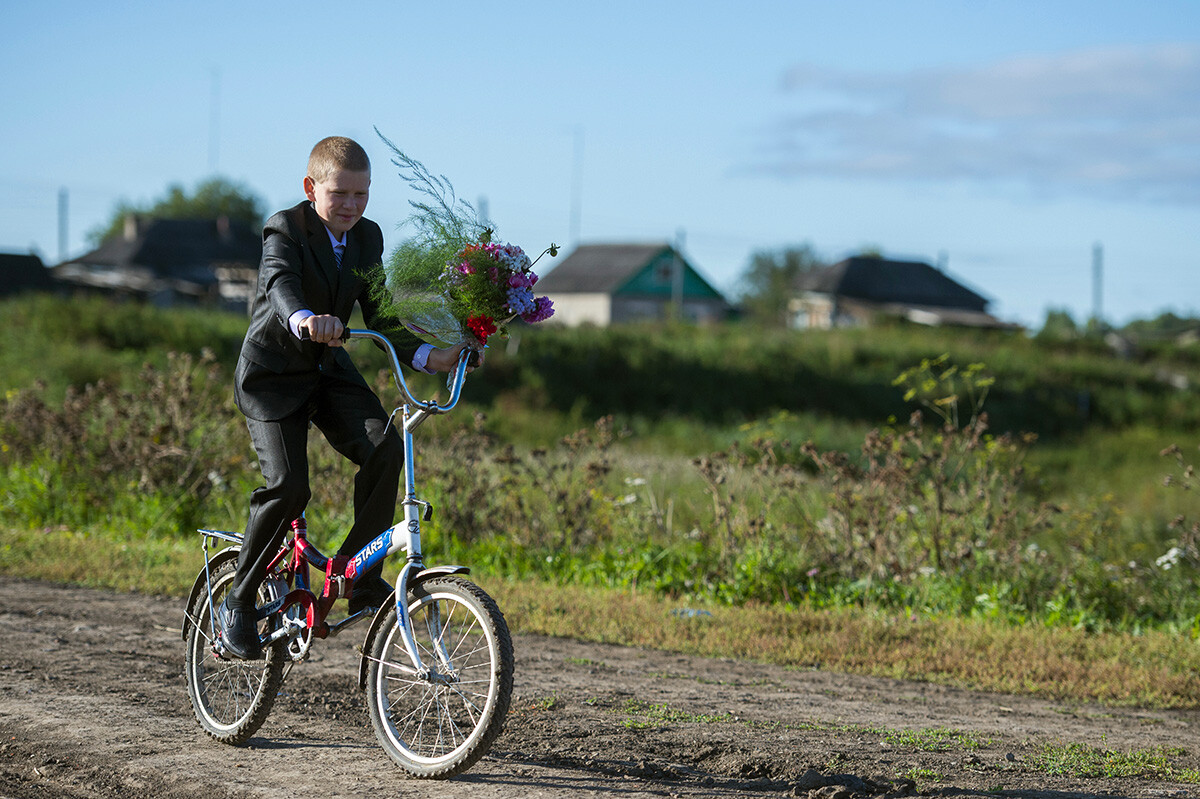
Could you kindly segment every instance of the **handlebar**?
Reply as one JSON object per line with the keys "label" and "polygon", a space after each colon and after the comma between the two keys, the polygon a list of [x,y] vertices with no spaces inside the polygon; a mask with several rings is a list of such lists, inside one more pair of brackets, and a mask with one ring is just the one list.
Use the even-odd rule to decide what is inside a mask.
{"label": "handlebar", "polygon": [[402,367],[394,347],[388,338],[375,331],[367,329],[351,329],[347,328],[342,339],[369,338],[381,346],[388,355],[395,384],[413,407],[428,414],[439,414],[446,413],[453,409],[458,402],[467,372],[467,367],[472,360],[478,361],[478,353],[471,349],[464,349],[455,367],[450,373],[447,383],[451,395],[446,403],[442,404],[433,399],[421,401],[417,399],[404,378]]}

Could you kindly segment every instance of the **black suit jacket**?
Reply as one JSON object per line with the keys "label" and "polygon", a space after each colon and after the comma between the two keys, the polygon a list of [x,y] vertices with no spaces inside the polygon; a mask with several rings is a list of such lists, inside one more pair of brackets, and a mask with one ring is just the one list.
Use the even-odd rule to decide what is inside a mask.
{"label": "black suit jacket", "polygon": [[[348,233],[340,270],[327,231],[309,201],[271,216],[263,231],[263,251],[251,319],[235,372],[235,400],[245,416],[262,421],[280,420],[302,407],[319,387],[322,377],[367,386],[344,349],[296,339],[287,323],[293,313],[304,308],[316,314],[334,314],[347,326],[355,302],[359,302],[367,328],[387,328],[395,323],[379,314],[379,308],[369,295],[368,279],[382,269],[383,239],[379,225],[363,217]],[[409,364],[421,341],[411,334],[392,337],[401,361]]]}

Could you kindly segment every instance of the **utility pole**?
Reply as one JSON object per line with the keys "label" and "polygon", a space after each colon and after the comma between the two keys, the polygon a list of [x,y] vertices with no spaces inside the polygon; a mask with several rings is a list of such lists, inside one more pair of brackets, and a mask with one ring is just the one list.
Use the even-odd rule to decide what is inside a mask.
{"label": "utility pole", "polygon": [[686,235],[683,228],[677,230],[674,252],[672,276],[672,300],[673,314],[677,322],[684,320],[683,305],[684,265],[683,252]]}
{"label": "utility pole", "polygon": [[1103,309],[1102,305],[1103,295],[1103,245],[1097,241],[1093,246],[1092,270],[1093,288],[1093,318],[1097,331],[1102,331],[1103,325]]}
{"label": "utility pole", "polygon": [[58,194],[58,259],[59,263],[65,262],[67,257],[68,241],[68,191],[66,187],[61,187]]}

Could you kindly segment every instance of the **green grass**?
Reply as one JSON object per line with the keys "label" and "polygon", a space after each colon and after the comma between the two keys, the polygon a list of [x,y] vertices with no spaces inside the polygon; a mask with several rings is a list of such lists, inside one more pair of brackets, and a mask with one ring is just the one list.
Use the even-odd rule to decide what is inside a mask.
{"label": "green grass", "polygon": [[1047,744],[1038,752],[1026,759],[1029,766],[1049,775],[1082,778],[1112,778],[1133,777],[1166,780],[1193,784],[1200,783],[1200,774],[1193,768],[1179,769],[1172,765],[1171,759],[1187,753],[1183,748],[1159,747],[1122,752],[1076,743],[1060,744]]}
{"label": "green grass", "polygon": [[[734,325],[710,328],[527,329],[513,347],[496,347],[469,384],[463,409],[420,428],[421,491],[438,509],[423,542],[431,561],[465,563],[511,602],[522,629],[667,648],[1039,694],[1177,707],[1197,702],[1195,644],[1200,628],[1200,488],[1191,469],[1200,406],[1162,375],[1200,379],[1200,349],[1186,345],[1147,347],[1139,359],[1119,360],[1091,341],[1048,342],[1007,334],[904,328],[797,334]],[[190,583],[200,550],[190,531],[201,525],[239,530],[258,474],[241,418],[231,404],[230,372],[246,322],[240,315],[50,298],[0,302],[15,331],[0,344],[0,573],[171,594]],[[318,546],[335,547],[349,523],[354,471],[315,436],[309,451],[315,497],[307,512]],[[949,391],[961,401],[986,375],[988,420],[945,431],[929,423]],[[897,375],[921,364],[909,377],[929,383],[926,423],[914,429]],[[383,365],[373,348],[352,351],[368,377]],[[627,617],[590,613],[586,601],[627,608]],[[1182,464],[1158,454],[1171,443],[1181,446]],[[439,379],[419,377],[420,393],[438,391]],[[1046,656],[1029,663],[1013,653],[1044,650]],[[1021,429],[1038,432],[1037,441],[1003,434]],[[552,608],[567,601],[566,621]],[[962,652],[938,645],[949,637]]]}
{"label": "green grass", "polygon": [[927,728],[923,729],[889,731],[884,733],[883,740],[891,745],[931,752],[962,751],[974,751],[988,744],[988,740],[979,738],[976,734],[943,728]]}
{"label": "green grass", "polygon": [[694,713],[671,707],[663,703],[651,703],[640,700],[629,699],[620,707],[620,712],[627,716],[623,723],[629,729],[652,729],[677,724],[695,723],[702,724],[723,723],[737,721],[731,713],[713,714]]}
{"label": "green grass", "polygon": [[947,778],[947,775],[934,769],[923,767],[913,767],[898,776],[914,781],[920,785],[927,785],[942,782]]}

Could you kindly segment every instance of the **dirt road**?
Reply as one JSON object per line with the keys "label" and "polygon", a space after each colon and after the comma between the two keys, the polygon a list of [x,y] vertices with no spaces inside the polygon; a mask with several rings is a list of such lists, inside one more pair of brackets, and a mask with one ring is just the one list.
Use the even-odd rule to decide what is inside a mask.
{"label": "dirt road", "polygon": [[1200,796],[1200,787],[1145,777],[1054,776],[1044,762],[1048,745],[1080,744],[1122,752],[1163,747],[1173,768],[1200,769],[1200,712],[1157,712],[1073,706],[908,683],[518,635],[516,696],[506,729],[490,754],[466,776],[440,783],[404,780],[377,746],[356,683],[358,630],[318,644],[313,659],[292,671],[268,721],[247,747],[234,748],[210,742],[193,719],[182,675],[181,600],[96,591],[0,578],[0,798],[98,797],[102,799],[207,797],[396,797],[458,799],[573,797],[828,797],[928,795],[1042,798]]}

